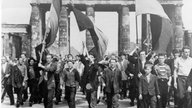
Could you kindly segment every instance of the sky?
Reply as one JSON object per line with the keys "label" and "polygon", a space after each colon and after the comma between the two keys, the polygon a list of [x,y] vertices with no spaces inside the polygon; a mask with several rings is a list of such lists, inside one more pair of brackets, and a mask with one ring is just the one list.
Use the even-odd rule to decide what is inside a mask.
{"label": "sky", "polygon": [[[30,17],[31,13],[31,8],[30,1],[32,0],[2,0],[2,6],[1,4],[2,9],[1,14],[2,23],[13,24],[29,24]],[[118,46],[117,47],[118,41],[118,17],[116,12],[95,12],[95,22],[96,26],[102,30],[104,34],[108,37],[109,40],[108,49],[107,51],[110,52],[116,51]],[[82,48],[80,48],[81,44],[81,40],[85,39],[85,32],[79,32],[73,13],[70,14],[71,22],[71,32],[70,30],[71,36],[71,46],[72,46],[79,50]],[[192,30],[192,15],[189,15],[189,11],[192,10],[192,0],[183,0],[184,6],[183,4],[182,11],[182,17],[185,29],[190,30]],[[136,32],[135,27],[136,29],[135,20],[135,15],[132,11],[130,14],[130,31],[131,41],[134,42],[135,42],[136,38]]]}

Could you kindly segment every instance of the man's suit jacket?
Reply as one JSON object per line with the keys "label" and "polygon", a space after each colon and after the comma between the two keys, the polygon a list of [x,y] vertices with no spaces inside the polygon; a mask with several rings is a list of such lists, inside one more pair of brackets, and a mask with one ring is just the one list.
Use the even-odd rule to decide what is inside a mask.
{"label": "man's suit jacket", "polygon": [[23,84],[24,77],[23,77],[21,72],[17,65],[13,65],[15,66],[12,66],[12,81],[13,87],[17,88],[21,88],[22,86],[22,82]]}
{"label": "man's suit jacket", "polygon": [[150,75],[150,79],[149,84],[147,78],[147,77],[143,75],[140,77],[139,88],[139,92],[140,94],[144,94],[144,95],[148,94],[152,96],[159,95],[160,93],[158,85],[158,80],[157,76],[156,76],[152,74]]}
{"label": "man's suit jacket", "polygon": [[90,83],[92,87],[92,90],[95,91],[97,90],[99,84],[97,72],[98,72],[98,65],[95,63],[89,66],[87,75],[86,80],[86,84]]}
{"label": "man's suit jacket", "polygon": [[[140,71],[143,75],[145,73],[143,67],[144,67],[141,61],[138,57],[130,56],[129,55],[128,59],[131,63],[135,64],[135,71],[134,75],[137,76]],[[145,61],[148,62],[148,60]]]}
{"label": "man's suit jacket", "polygon": [[48,76],[47,85],[48,89],[51,89],[55,88],[55,80],[54,75],[57,69],[57,64],[54,62],[52,62],[49,67],[48,64],[45,64],[45,70],[44,68],[45,72],[49,73],[47,74],[47,78]]}
{"label": "man's suit jacket", "polygon": [[[6,68],[5,66],[5,70],[4,72],[2,65],[1,68],[1,82],[3,85],[7,84],[11,85],[9,84],[12,84],[12,75],[11,68],[12,68],[11,64],[7,63]],[[8,77],[4,77],[8,74],[10,75]]]}
{"label": "man's suit jacket", "polygon": [[114,71],[109,68],[106,68],[104,71],[104,81],[106,85],[105,91],[109,93],[113,92],[112,91],[112,87],[113,87],[114,93],[119,93],[120,92],[121,84],[121,72],[117,67]]}

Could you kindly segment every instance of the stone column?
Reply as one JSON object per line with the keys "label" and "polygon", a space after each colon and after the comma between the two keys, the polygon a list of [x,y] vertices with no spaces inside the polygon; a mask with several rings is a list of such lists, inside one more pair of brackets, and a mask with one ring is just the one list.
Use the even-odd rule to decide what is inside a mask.
{"label": "stone column", "polygon": [[174,27],[175,43],[175,48],[178,49],[182,49],[183,48],[184,40],[184,33],[183,28],[182,15],[181,10],[182,12],[182,4],[178,4],[175,6],[175,10],[174,23],[175,26]]}
{"label": "stone column", "polygon": [[[89,31],[86,31],[86,42],[87,50],[90,51],[94,46],[94,44]],[[86,9],[86,13],[89,18],[94,22],[95,14],[94,10],[94,6],[90,5],[88,5]]]}
{"label": "stone column", "polygon": [[121,52],[128,53],[130,49],[130,21],[129,10],[128,6],[122,6],[121,11],[119,13],[119,30],[118,45],[118,52],[121,53]]}
{"label": "stone column", "polygon": [[147,47],[144,43],[144,42],[147,38],[147,31],[148,33],[147,28],[148,28],[147,25],[148,27],[147,22],[147,16],[148,15],[144,14],[142,16],[142,21],[141,28],[142,32],[141,37],[141,42],[142,50],[148,51],[147,50],[148,48]]}
{"label": "stone column", "polygon": [[43,35],[42,37],[42,28],[41,13],[39,8],[39,4],[35,3],[31,3],[32,8],[31,19],[30,17],[31,29],[31,34],[32,32],[31,39],[31,48],[32,46],[31,55],[32,57],[36,57],[35,52],[35,47],[41,43]]}
{"label": "stone column", "polygon": [[3,33],[2,36],[2,45],[3,51],[2,49],[3,54],[1,55],[6,56],[10,56],[11,58],[12,54],[12,45],[13,47],[12,43],[12,39],[10,35],[8,34],[10,33]]}
{"label": "stone column", "polygon": [[185,45],[189,46],[190,48],[190,54],[192,58],[192,31],[186,31],[185,36]]}
{"label": "stone column", "polygon": [[63,57],[67,54],[69,53],[69,48],[68,50],[69,43],[68,38],[69,40],[69,34],[68,36],[69,31],[68,27],[69,25],[68,18],[68,14],[67,7],[63,5],[62,8],[60,15],[59,26],[59,50],[62,57]]}

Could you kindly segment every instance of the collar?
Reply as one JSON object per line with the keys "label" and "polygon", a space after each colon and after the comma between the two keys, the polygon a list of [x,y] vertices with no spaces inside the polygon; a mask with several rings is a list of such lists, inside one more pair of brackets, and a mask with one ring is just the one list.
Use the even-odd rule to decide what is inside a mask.
{"label": "collar", "polygon": [[150,72],[149,74],[144,76],[149,77],[151,76],[151,73]]}

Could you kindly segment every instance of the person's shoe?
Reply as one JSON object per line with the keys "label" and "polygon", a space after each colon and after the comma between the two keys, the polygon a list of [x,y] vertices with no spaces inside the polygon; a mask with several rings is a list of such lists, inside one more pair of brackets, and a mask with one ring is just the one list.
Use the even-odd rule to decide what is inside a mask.
{"label": "person's shoe", "polygon": [[10,103],[10,105],[14,105],[14,103]]}
{"label": "person's shoe", "polygon": [[18,102],[16,105],[16,108],[19,108],[20,106],[20,104]]}
{"label": "person's shoe", "polygon": [[134,106],[134,102],[130,102],[130,105],[133,106]]}
{"label": "person's shoe", "polygon": [[55,105],[58,105],[60,103],[57,101],[55,101]]}
{"label": "person's shoe", "polygon": [[21,101],[20,105],[24,105],[23,101],[22,103]]}
{"label": "person's shoe", "polygon": [[24,102],[28,99],[24,98],[23,101]]}
{"label": "person's shoe", "polygon": [[122,96],[120,96],[120,100],[123,100],[125,98]]}
{"label": "person's shoe", "polygon": [[98,101],[97,99],[97,103],[98,105],[101,99],[101,97],[99,97]]}
{"label": "person's shoe", "polygon": [[1,103],[5,102],[4,101],[4,99],[1,99]]}
{"label": "person's shoe", "polygon": [[29,102],[29,106],[32,107],[32,102]]}
{"label": "person's shoe", "polygon": [[42,102],[42,100],[39,100],[38,103],[41,104]]}

